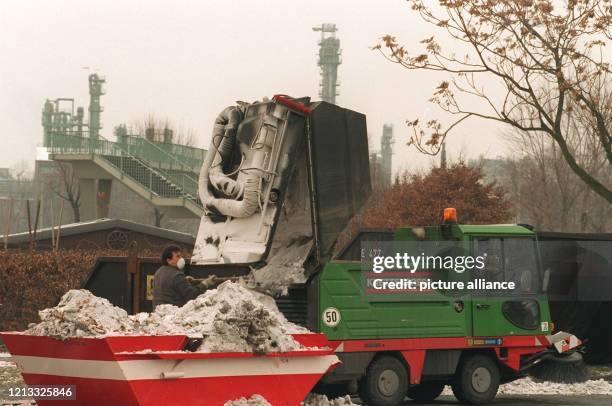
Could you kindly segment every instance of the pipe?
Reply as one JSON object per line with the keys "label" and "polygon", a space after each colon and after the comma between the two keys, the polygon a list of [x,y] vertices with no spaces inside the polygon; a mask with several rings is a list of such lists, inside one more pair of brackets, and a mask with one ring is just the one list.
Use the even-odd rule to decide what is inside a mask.
{"label": "pipe", "polygon": [[[223,193],[227,198],[238,198],[242,192],[239,184],[224,173],[224,164],[230,160],[236,144],[236,135],[238,126],[242,119],[242,113],[237,107],[231,106],[222,111],[215,121],[212,144],[216,144],[216,150],[218,153],[213,158],[209,172],[209,181],[215,188]],[[215,138],[220,139],[217,143]]]}
{"label": "pipe", "polygon": [[[236,145],[236,135],[238,127],[243,117],[243,112],[239,107],[231,106],[223,110],[217,117],[214,125],[212,138],[208,153],[200,171],[199,182],[199,195],[206,211],[238,218],[251,216],[259,207],[260,182],[262,175],[261,171],[256,168],[246,169],[241,169],[237,180],[232,179],[223,172],[223,164],[228,161],[231,157]],[[210,186],[221,192],[226,198],[218,198],[213,195]]]}
{"label": "pipe", "polygon": [[235,142],[235,136],[238,125],[242,118],[242,114],[237,107],[231,106],[224,109],[215,119],[211,143],[200,171],[198,186],[200,198],[203,204],[215,198],[209,189],[210,178],[209,177],[211,173],[216,174],[218,166],[222,174],[222,167],[223,155],[232,149]]}

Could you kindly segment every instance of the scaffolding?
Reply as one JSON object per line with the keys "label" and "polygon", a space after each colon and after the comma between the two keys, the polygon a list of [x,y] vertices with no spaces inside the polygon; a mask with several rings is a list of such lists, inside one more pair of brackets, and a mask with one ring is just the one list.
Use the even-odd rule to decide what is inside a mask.
{"label": "scaffolding", "polygon": [[335,24],[327,23],[317,27],[313,27],[313,31],[317,32],[321,31],[321,39],[319,43],[319,57],[318,64],[321,73],[320,90],[319,95],[323,101],[335,104],[336,98],[339,94],[338,89],[339,84],[337,80],[338,65],[341,65],[341,57],[340,40],[336,38],[335,34],[337,29]]}
{"label": "scaffolding", "polygon": [[101,95],[105,94],[103,87],[105,82],[105,78],[97,74],[91,74],[88,79],[89,81],[89,87],[90,103],[88,108],[89,112],[89,117],[86,123],[84,119],[84,107],[77,107],[75,113],[75,100],[72,98],[67,98],[47,99],[44,104],[42,115],[43,137],[43,145],[50,148],[53,136],[57,134],[98,139],[100,135],[101,123],[101,113],[103,110],[100,100]]}
{"label": "scaffolding", "polygon": [[384,189],[391,186],[392,180],[392,164],[393,146],[395,142],[393,135],[393,124],[384,124],[383,127],[383,132],[381,140],[381,183]]}
{"label": "scaffolding", "polygon": [[101,113],[103,109],[100,103],[100,96],[104,94],[103,83],[104,85],[106,79],[96,74],[91,74],[89,77],[89,92],[90,96],[89,115],[89,133],[91,138],[99,138],[99,132],[102,127],[100,117]]}

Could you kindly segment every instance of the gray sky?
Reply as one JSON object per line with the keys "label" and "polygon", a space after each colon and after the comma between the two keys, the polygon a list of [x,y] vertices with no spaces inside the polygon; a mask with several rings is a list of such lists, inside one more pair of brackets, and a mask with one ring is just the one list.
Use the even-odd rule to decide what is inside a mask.
{"label": "gray sky", "polygon": [[[310,28],[325,22],[337,23],[344,61],[339,69],[340,93],[337,104],[366,114],[373,149],[378,149],[383,123],[395,125],[396,150],[393,169],[414,169],[428,165],[431,160],[405,145],[409,133],[404,124],[405,119],[437,116],[435,108],[426,102],[433,88],[446,77],[431,73],[408,71],[387,61],[370,47],[384,34],[393,33],[416,52],[421,39],[432,34],[431,27],[423,23],[404,0],[314,0],[308,1],[268,0],[147,1],[121,0],[92,1],[78,0],[33,1],[23,0],[1,0],[0,5],[0,119],[1,132],[0,167],[12,166],[23,160],[34,161],[36,147],[42,144],[41,111],[45,98],[74,97],[78,105],[87,106],[87,68],[107,76],[106,94],[102,99],[103,136],[111,138],[114,125],[141,119],[150,114],[169,119],[179,127],[196,131],[198,145],[207,148],[213,121],[219,111],[238,100],[250,101],[278,93],[318,98],[319,71],[316,62],[318,34]],[[471,121],[461,127],[447,144],[450,157],[504,154],[507,145],[500,136],[501,129],[493,123]]]}

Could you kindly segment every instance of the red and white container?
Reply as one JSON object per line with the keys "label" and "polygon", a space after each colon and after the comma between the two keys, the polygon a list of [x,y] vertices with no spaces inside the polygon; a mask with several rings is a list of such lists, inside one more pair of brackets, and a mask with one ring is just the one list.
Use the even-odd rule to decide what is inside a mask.
{"label": "red and white container", "polygon": [[[28,385],[75,385],[76,399],[64,402],[71,405],[204,405],[211,406],[222,405],[227,401],[259,394],[265,398],[273,405],[298,406],[322,375],[335,366],[339,361],[329,343],[322,334],[307,334],[293,335],[296,340],[307,346],[315,348],[298,351],[260,355],[249,353],[202,353],[181,351],[189,339],[185,336],[114,336],[102,338],[71,338],[64,341],[47,337],[25,335],[21,333],[0,333],[2,338]],[[36,399],[39,405],[57,405],[63,403],[56,400]]]}

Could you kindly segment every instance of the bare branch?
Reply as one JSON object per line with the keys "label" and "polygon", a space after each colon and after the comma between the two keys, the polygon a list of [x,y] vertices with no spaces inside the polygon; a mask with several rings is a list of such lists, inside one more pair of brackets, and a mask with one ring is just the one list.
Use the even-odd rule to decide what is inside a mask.
{"label": "bare branch", "polygon": [[[612,73],[609,62],[604,59],[602,38],[611,38],[612,6],[610,0],[571,0],[561,7],[551,0],[441,0],[440,4],[444,12],[442,18],[423,0],[409,0],[413,10],[417,11],[423,20],[439,28],[469,51],[465,58],[458,58],[454,52],[445,52],[433,36],[422,41],[423,53],[413,55],[396,38],[387,34],[375,48],[388,60],[410,70],[427,70],[448,73],[453,77],[436,88],[430,100],[445,112],[458,117],[445,130],[437,119],[429,120],[424,128],[419,126],[419,120],[406,121],[414,132],[409,141],[421,152],[434,155],[440,151],[440,145],[458,124],[471,117],[498,121],[526,132],[546,133],[559,147],[558,151],[574,173],[592,189],[612,204],[612,186],[601,182],[597,174],[586,169],[568,143],[575,128],[571,123],[578,109],[589,111],[594,135],[603,148],[610,170],[612,166],[612,140],[609,129],[611,117],[612,103],[601,103],[608,91],[609,77]],[[486,78],[493,79],[507,90],[501,102],[493,98],[489,87],[482,86],[480,80]],[[485,109],[468,108],[464,97],[475,97],[485,102]]]}

